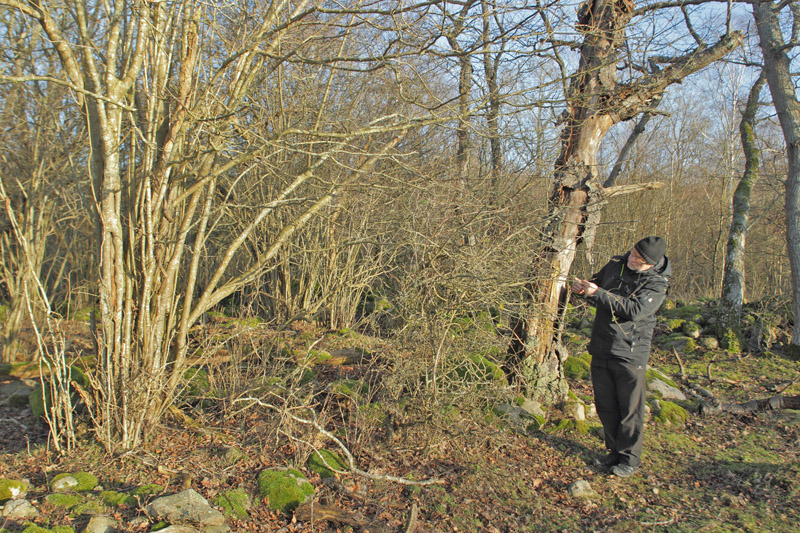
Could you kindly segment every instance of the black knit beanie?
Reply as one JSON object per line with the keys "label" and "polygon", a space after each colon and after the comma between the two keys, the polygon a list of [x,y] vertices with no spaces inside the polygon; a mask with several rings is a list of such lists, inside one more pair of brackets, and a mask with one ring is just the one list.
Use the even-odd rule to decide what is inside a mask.
{"label": "black knit beanie", "polygon": [[661,237],[649,236],[638,241],[635,245],[636,250],[646,262],[648,264],[655,265],[659,263],[665,254],[666,248],[666,243]]}

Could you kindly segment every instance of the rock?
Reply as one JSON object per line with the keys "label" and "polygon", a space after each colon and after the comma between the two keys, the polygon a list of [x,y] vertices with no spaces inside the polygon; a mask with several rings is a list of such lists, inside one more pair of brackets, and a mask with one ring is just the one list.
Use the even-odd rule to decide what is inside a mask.
{"label": "rock", "polygon": [[669,385],[657,378],[650,381],[647,386],[648,391],[659,393],[663,399],[672,400],[686,400],[685,395],[678,389]]}
{"label": "rock", "polygon": [[61,477],[56,477],[51,484],[52,490],[56,492],[66,492],[78,487],[79,483],[77,479],[70,475],[64,475]]}
{"label": "rock", "polygon": [[[494,408],[495,412],[500,416],[505,417],[512,425],[520,428],[525,431],[529,426],[534,425],[534,429],[537,429],[544,425],[545,421],[544,415],[538,415],[521,406],[505,403],[499,405]],[[543,413],[539,403],[531,401],[531,405],[539,408],[532,410],[537,410]]]}
{"label": "rock", "polygon": [[582,403],[576,402],[572,402],[565,404],[564,409],[565,414],[571,418],[577,421],[586,421],[586,416],[585,407]]}
{"label": "rock", "polygon": [[223,512],[226,516],[242,520],[247,519],[252,505],[251,499],[248,493],[243,488],[237,488],[232,490],[226,491],[218,495],[214,500],[215,505],[222,508]]}
{"label": "rock", "polygon": [[4,505],[2,513],[4,517],[10,520],[26,520],[34,518],[39,515],[39,511],[27,500],[10,500]]}
{"label": "rock", "polygon": [[571,496],[575,498],[593,498],[597,496],[597,494],[592,488],[590,484],[586,480],[580,479],[570,484],[568,488],[568,491]]}
{"label": "rock", "polygon": [[16,407],[23,407],[28,405],[29,401],[29,397],[33,389],[21,381],[16,381],[16,380],[0,386],[0,397],[5,399],[1,402]]}
{"label": "rock", "polygon": [[0,478],[0,501],[12,499],[24,499],[26,495],[27,487],[23,481]]}
{"label": "rock", "polygon": [[588,407],[587,409],[587,413],[586,414],[587,418],[596,418],[598,417],[597,413],[597,409],[595,403],[591,403]]}
{"label": "rock", "polygon": [[89,520],[87,526],[83,529],[83,533],[113,533],[117,527],[117,522],[110,517],[102,515],[94,516]]}
{"label": "rock", "polygon": [[699,339],[700,345],[704,348],[708,350],[717,350],[719,347],[719,342],[717,338],[712,336],[704,336]]}
{"label": "rock", "polygon": [[207,500],[191,488],[179,493],[159,498],[147,506],[147,514],[158,520],[164,520],[172,524],[197,524],[205,527],[224,525],[225,517],[218,511],[210,506]]}
{"label": "rock", "polygon": [[546,414],[542,407],[542,405],[540,402],[526,398],[519,407],[524,411],[533,416],[537,418],[545,418]]}
{"label": "rock", "polygon": [[701,335],[702,329],[700,325],[695,322],[686,322],[683,326],[682,330],[685,336],[695,339],[698,339]]}
{"label": "rock", "polygon": [[245,458],[245,454],[238,448],[231,446],[223,449],[219,455],[222,460],[225,464],[229,466],[234,464],[239,461]]}
{"label": "rock", "polygon": [[72,474],[64,473],[55,476],[51,482],[52,491],[61,492],[70,491],[83,492],[90,492],[98,485],[98,481],[97,477],[90,473],[86,472],[77,472]]}
{"label": "rock", "polygon": [[161,533],[200,533],[199,530],[192,527],[181,525],[171,525],[167,527],[157,530]]}
{"label": "rock", "polygon": [[268,497],[270,508],[275,510],[290,511],[312,499],[315,491],[313,486],[308,482],[299,470],[287,468],[263,470],[258,476],[259,497],[263,500]]}

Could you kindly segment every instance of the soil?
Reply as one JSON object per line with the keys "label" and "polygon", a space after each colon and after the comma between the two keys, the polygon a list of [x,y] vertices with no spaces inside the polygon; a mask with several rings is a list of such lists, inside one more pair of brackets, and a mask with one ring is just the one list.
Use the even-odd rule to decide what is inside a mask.
{"label": "soil", "polygon": [[[203,400],[184,397],[178,404],[184,413],[201,423],[204,430],[194,430],[169,413],[141,450],[111,454],[95,441],[85,420],[79,427],[80,447],[61,456],[48,443],[48,427],[26,407],[0,406],[0,478],[28,479],[33,486],[27,497],[43,512],[34,522],[43,527],[66,525],[80,531],[90,517],[47,504],[48,482],[58,473],[88,471],[98,477],[103,490],[126,491],[143,484],[158,483],[167,494],[191,487],[211,501],[226,489],[243,488],[257,498],[256,475],[265,468],[291,465],[303,471],[316,489],[315,505],[338,511],[340,519],[298,520],[299,513],[273,511],[262,501],[255,501],[247,520],[228,519],[232,531],[288,532],[325,531],[497,531],[796,531],[800,518],[800,411],[786,410],[743,416],[697,414],[698,400],[678,402],[690,412],[686,423],[664,424],[651,420],[646,427],[644,463],[637,475],[624,479],[612,476],[593,463],[603,455],[600,422],[590,417],[585,424],[560,424],[557,410],[548,412],[548,423],[540,430],[516,428],[495,413],[484,399],[498,393],[489,387],[470,396],[451,391],[432,396],[421,390],[372,397],[370,403],[349,393],[334,393],[331,384],[346,379],[367,381],[377,387],[395,367],[372,360],[364,364],[318,365],[314,383],[316,411],[325,417],[325,427],[348,445],[360,469],[378,478],[392,476],[419,481],[437,481],[424,486],[348,474],[324,481],[305,465],[314,445],[338,451],[336,445],[309,426],[281,418],[277,412],[232,395],[232,380],[217,369],[216,388],[229,390],[229,395],[210,394]],[[698,384],[724,401],[741,401],[777,394],[800,394],[799,364],[779,351],[745,355],[699,350],[681,359],[686,377],[682,384]],[[310,326],[295,333],[294,342],[303,346],[302,339],[325,338],[314,349],[330,351],[342,346],[378,351],[385,362],[408,356],[388,341],[316,331]],[[107,510],[124,531],[149,531],[152,526],[140,505],[124,505]],[[680,366],[672,353],[655,351],[650,363],[680,382]],[[596,495],[590,498],[571,497],[568,486],[580,479],[588,481]],[[591,398],[589,381],[573,379],[570,389],[580,398]],[[243,459],[228,465],[223,452],[233,445],[243,452]],[[380,417],[370,417],[364,403],[383,407]],[[21,531],[24,523],[2,522],[9,531]]]}

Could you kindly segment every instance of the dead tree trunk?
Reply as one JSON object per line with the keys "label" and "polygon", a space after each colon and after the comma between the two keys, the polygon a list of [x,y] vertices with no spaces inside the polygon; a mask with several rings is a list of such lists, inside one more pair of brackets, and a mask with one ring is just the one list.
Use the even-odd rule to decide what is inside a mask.
{"label": "dead tree trunk", "polygon": [[648,110],[668,86],[699,70],[733,50],[742,41],[739,33],[727,35],[711,47],[701,47],[686,55],[669,60],[667,68],[623,84],[617,80],[617,64],[626,40],[626,28],[634,14],[633,0],[592,0],[581,5],[577,26],[584,36],[579,67],[569,86],[566,109],[563,115],[562,149],[554,170],[554,183],[550,198],[549,217],[540,253],[535,257],[528,292],[531,302],[523,308],[515,325],[508,358],[514,371],[534,397],[550,403],[564,399],[568,390],[563,373],[563,362],[568,354],[560,343],[568,294],[568,278],[578,243],[591,244],[595,230],[599,223],[601,206],[608,197],[631,189],[602,187],[597,169],[596,158],[603,137],[615,123],[631,119]]}
{"label": "dead tree trunk", "polygon": [[726,413],[740,415],[751,415],[760,412],[785,409],[800,409],[800,396],[775,396],[770,398],[756,399],[740,403],[705,403],[701,404],[701,414],[710,415],[720,413]]}

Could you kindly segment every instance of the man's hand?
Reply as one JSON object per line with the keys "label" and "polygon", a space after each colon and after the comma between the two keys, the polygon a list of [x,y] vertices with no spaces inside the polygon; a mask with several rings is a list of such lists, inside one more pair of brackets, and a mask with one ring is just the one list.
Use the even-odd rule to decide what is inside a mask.
{"label": "man's hand", "polygon": [[587,280],[576,278],[571,287],[571,291],[574,293],[585,296],[592,296],[597,291],[598,287],[597,285]]}

